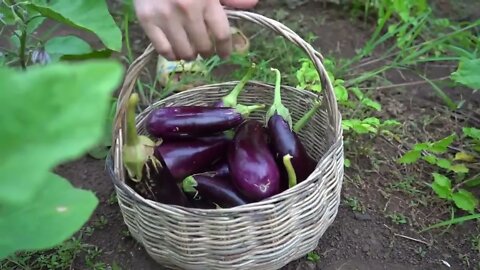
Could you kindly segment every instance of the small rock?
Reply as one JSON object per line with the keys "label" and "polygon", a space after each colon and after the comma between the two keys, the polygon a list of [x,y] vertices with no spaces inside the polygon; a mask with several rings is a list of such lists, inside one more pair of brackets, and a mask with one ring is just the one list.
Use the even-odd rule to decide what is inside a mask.
{"label": "small rock", "polygon": [[363,244],[362,251],[367,253],[368,251],[369,253],[370,247],[368,244],[365,244],[364,246]]}
{"label": "small rock", "polygon": [[359,234],[359,230],[358,229],[354,229],[354,231],[353,231],[355,235],[358,235]]}
{"label": "small rock", "polygon": [[370,215],[366,213],[364,214],[356,212],[354,214],[354,218],[361,221],[368,221],[372,219]]}
{"label": "small rock", "polygon": [[330,244],[331,247],[335,247],[336,246],[335,242],[332,241]]}

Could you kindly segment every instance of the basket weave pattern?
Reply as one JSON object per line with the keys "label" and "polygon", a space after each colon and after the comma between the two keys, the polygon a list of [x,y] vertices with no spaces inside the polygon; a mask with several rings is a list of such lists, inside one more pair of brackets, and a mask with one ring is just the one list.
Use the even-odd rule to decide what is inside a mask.
{"label": "basket weave pattern", "polygon": [[[243,19],[266,27],[280,34],[304,49],[315,64],[321,77],[324,89],[321,98],[311,92],[282,85],[282,101],[289,109],[295,122],[313,105],[314,100],[320,98],[323,106],[299,135],[309,154],[318,161],[317,167],[308,179],[288,190],[263,201],[228,209],[193,209],[163,204],[144,199],[126,184],[121,154],[124,136],[126,102],[134,87],[135,82],[145,65],[156,56],[151,44],[140,57],[135,60],[129,68],[120,94],[113,136],[113,152],[107,164],[112,177],[121,211],[125,222],[132,236],[143,245],[150,256],[164,267],[186,269],[277,269],[315,249],[320,238],[333,221],[337,213],[343,177],[343,144],[340,117],[331,83],[321,62],[322,56],[297,35],[285,26],[275,21],[253,13],[228,10],[229,19]],[[143,127],[143,122],[150,111],[157,107],[177,105],[206,105],[217,101],[231,90],[239,82],[235,81],[198,87],[175,94],[151,105],[136,117],[140,134],[147,134]],[[251,81],[239,97],[239,102],[244,104],[260,103],[269,104],[273,101],[274,85]],[[251,114],[250,118],[264,121],[266,111],[259,110]]]}

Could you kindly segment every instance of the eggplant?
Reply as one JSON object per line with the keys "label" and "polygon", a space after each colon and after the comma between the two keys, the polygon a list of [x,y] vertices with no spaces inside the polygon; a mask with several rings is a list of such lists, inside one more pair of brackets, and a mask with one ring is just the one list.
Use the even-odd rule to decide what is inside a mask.
{"label": "eggplant", "polygon": [[280,192],[280,174],[279,169],[271,152],[268,145],[268,135],[266,129],[261,122],[252,119],[244,121],[237,129],[232,142],[230,143],[227,154],[229,166],[232,182],[240,192],[248,199],[252,201],[259,201],[274,195]]}
{"label": "eggplant", "polygon": [[173,141],[163,141],[163,143],[157,146],[154,151],[154,156],[160,160],[162,166],[168,169],[171,174],[176,180],[180,182],[186,177],[193,174],[198,173],[207,168],[224,156],[228,148],[228,145],[231,140],[225,137],[219,137],[216,139],[211,139],[206,141],[201,139],[197,139]]}
{"label": "eggplant", "polygon": [[[281,78],[279,70],[271,68],[276,72],[276,78],[274,100],[267,113],[266,119],[268,132],[272,142],[271,144],[274,151],[274,155],[277,162],[282,164],[281,169],[281,175],[289,177],[287,187],[291,187],[300,182],[304,181],[316,167],[316,162],[308,154],[298,135],[292,127],[292,120],[289,110],[283,105],[281,101],[280,84]],[[319,107],[319,102],[295,125],[297,131],[301,129]],[[285,156],[289,158],[292,168],[285,168],[284,161]],[[290,177],[293,173],[296,175],[295,181]],[[294,172],[289,172],[288,169],[293,169]]]}
{"label": "eggplant", "polygon": [[215,163],[211,170],[214,177],[230,177],[230,173],[229,166],[227,159],[221,159],[219,162]]}
{"label": "eggplant", "polygon": [[222,208],[228,208],[247,204],[248,202],[235,188],[227,177],[216,177],[205,173],[188,176],[182,182],[183,191],[187,193],[195,194],[195,198],[199,196],[201,200],[207,201],[215,204]]}
{"label": "eggplant", "polygon": [[148,116],[145,123],[145,127],[148,133],[155,137],[164,139],[169,138],[194,138],[200,136],[206,136],[222,132],[233,128],[239,125],[250,112],[266,106],[263,105],[254,105],[250,106],[243,106],[240,108],[214,107],[206,106],[179,106],[158,108],[152,111]]}

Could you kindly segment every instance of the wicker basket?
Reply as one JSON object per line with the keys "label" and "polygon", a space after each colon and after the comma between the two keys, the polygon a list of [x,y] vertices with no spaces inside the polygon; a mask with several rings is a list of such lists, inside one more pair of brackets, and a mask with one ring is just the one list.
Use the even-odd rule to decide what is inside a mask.
{"label": "wicker basket", "polygon": [[[317,166],[308,179],[282,193],[263,201],[228,209],[193,209],[163,204],[144,199],[125,183],[125,172],[122,165],[121,152],[124,138],[125,116],[126,104],[139,74],[149,61],[155,59],[157,55],[151,45],[129,67],[120,93],[114,127],[112,152],[106,163],[112,177],[123,218],[132,236],[141,243],[152,258],[164,267],[179,269],[278,269],[315,249],[320,238],[333,221],[337,214],[343,177],[343,148],[341,120],[331,83],[322,64],[322,56],[290,29],[278,22],[255,13],[227,10],[229,19],[241,19],[255,23],[270,29],[283,36],[303,49],[314,62],[322,80],[324,94],[319,97],[311,92],[282,85],[282,101],[290,110],[294,122],[309,109],[317,98],[322,99],[322,107],[299,135],[311,156],[318,160]],[[140,133],[146,134],[142,124],[148,113],[155,107],[178,105],[205,105],[217,100],[228,93],[238,83],[235,81],[199,87],[175,94],[153,104],[138,115],[137,120]],[[250,81],[239,98],[240,103],[272,103],[274,88],[272,84]],[[264,120],[265,111],[258,111],[251,114],[251,118]]]}

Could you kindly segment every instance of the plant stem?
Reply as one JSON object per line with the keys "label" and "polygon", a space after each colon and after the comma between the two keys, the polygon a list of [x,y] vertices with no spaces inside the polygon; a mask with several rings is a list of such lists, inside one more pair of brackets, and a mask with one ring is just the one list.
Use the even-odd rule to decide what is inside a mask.
{"label": "plant stem", "polygon": [[279,70],[274,68],[270,69],[276,73],[275,87],[274,94],[274,98],[273,102],[268,111],[266,117],[266,121],[268,124],[269,119],[274,115],[276,114],[283,118],[284,122],[285,120],[291,129],[292,129],[292,121],[290,113],[287,107],[286,107],[282,104],[281,97],[281,75]]}
{"label": "plant stem", "polygon": [[20,63],[23,70],[26,70],[26,58],[25,54],[27,37],[27,32],[26,25],[22,31],[20,38],[20,44],[19,53]]}
{"label": "plant stem", "polygon": [[321,106],[322,103],[320,101],[316,100],[314,106],[300,119],[296,122],[293,128],[294,132],[298,133],[301,129],[303,129],[306,124],[310,121],[313,116]]}
{"label": "plant stem", "polygon": [[137,105],[139,101],[139,98],[137,93],[133,93],[130,97],[129,102],[128,100],[127,115],[127,133],[126,144],[129,146],[133,146],[138,144],[139,142],[135,120],[135,110]]}
{"label": "plant stem", "polygon": [[222,100],[224,104],[224,106],[229,107],[235,107],[237,104],[237,100],[239,95],[242,91],[244,89],[245,85],[250,79],[251,78],[256,67],[257,66],[253,63],[247,72],[242,78],[240,81],[229,94],[222,98]]}
{"label": "plant stem", "polygon": [[288,154],[284,156],[283,157],[283,163],[287,172],[288,176],[289,188],[291,188],[297,184],[297,180],[295,171],[291,162],[292,156]]}

